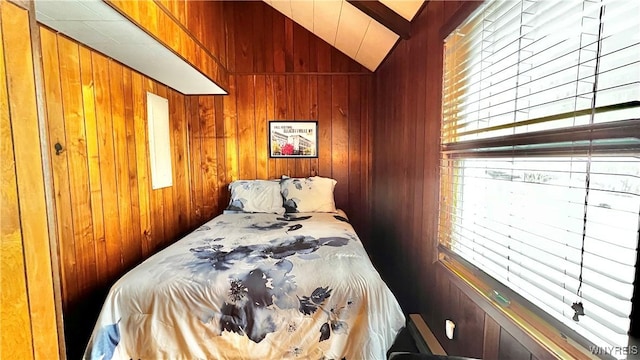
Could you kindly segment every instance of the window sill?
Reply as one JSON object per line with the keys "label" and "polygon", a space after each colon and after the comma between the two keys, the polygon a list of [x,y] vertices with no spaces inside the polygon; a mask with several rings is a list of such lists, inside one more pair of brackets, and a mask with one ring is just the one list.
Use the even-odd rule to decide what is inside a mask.
{"label": "window sill", "polygon": [[455,259],[440,251],[438,264],[458,287],[484,311],[490,316],[503,328],[519,341],[538,359],[548,359],[552,358],[565,359],[600,359],[586,348],[571,339],[560,333],[560,331],[525,307],[512,300],[506,305],[491,297],[494,287],[473,271]]}

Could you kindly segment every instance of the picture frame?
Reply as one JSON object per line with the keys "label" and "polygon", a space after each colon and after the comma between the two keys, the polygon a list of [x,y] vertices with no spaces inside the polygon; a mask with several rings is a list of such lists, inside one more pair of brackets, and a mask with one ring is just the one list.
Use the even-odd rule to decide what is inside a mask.
{"label": "picture frame", "polygon": [[269,123],[268,139],[269,149],[269,158],[318,158],[318,140],[317,121],[294,121],[272,120]]}

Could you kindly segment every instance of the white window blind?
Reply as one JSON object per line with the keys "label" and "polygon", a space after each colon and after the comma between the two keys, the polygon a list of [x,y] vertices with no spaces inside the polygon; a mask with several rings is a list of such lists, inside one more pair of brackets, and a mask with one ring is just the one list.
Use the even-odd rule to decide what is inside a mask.
{"label": "white window blind", "polygon": [[[446,38],[444,66],[439,238],[442,245],[523,296],[546,313],[598,346],[627,346],[637,253],[640,203],[640,1],[528,1],[488,1]],[[585,314],[577,316],[572,304],[582,302]]]}

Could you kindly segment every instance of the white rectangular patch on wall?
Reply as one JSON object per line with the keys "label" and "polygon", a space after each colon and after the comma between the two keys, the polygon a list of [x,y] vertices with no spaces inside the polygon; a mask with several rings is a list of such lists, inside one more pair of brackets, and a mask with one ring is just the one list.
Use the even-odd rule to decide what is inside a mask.
{"label": "white rectangular patch on wall", "polygon": [[169,114],[168,99],[158,96],[147,91],[147,106],[148,136],[149,146],[152,189],[158,189],[172,186],[172,175],[171,152],[169,122]]}

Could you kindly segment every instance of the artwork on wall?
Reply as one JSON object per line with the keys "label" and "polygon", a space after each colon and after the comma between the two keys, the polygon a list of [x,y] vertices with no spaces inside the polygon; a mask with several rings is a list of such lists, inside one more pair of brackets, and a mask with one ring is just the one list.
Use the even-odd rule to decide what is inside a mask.
{"label": "artwork on wall", "polygon": [[269,121],[269,149],[270,157],[275,158],[316,158],[318,155],[317,146],[318,142],[317,121]]}

